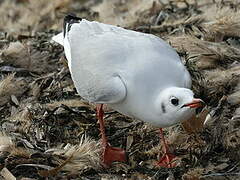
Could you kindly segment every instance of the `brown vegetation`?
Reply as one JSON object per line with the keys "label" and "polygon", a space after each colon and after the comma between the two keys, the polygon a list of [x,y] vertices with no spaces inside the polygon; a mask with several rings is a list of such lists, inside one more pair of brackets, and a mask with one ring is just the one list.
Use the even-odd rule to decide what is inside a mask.
{"label": "brown vegetation", "polygon": [[[240,4],[236,1],[205,0],[199,1],[189,0],[181,1],[164,0],[158,1],[143,1],[139,0],[131,1],[114,0],[110,2],[106,0],[100,1],[91,0],[87,1],[65,0],[48,1],[44,0],[37,1],[23,0],[5,0],[0,3],[1,20],[0,25],[0,71],[1,75],[0,84],[0,178],[9,179],[19,178],[44,179],[116,179],[181,179],[185,180],[218,179],[226,177],[230,179],[239,179],[240,165],[240,39]],[[177,50],[192,76],[194,93],[208,104],[203,113],[181,125],[166,128],[165,132],[172,151],[179,157],[176,168],[168,169],[154,167],[154,162],[161,152],[157,133],[157,129],[141,122],[133,120],[106,108],[106,123],[107,135],[112,145],[127,148],[128,156],[128,163],[115,163],[111,168],[103,169],[100,162],[99,134],[98,127],[95,117],[94,104],[87,103],[78,95],[72,83],[68,68],[63,61],[63,48],[51,41],[51,37],[61,30],[63,16],[68,12],[73,12],[84,18],[97,20],[148,33],[152,33],[166,40]]]}

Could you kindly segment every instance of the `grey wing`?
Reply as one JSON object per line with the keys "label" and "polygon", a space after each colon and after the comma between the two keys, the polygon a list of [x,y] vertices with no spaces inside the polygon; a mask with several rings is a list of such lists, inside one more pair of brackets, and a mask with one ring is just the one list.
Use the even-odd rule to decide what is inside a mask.
{"label": "grey wing", "polygon": [[85,79],[80,82],[78,81],[78,77],[74,78],[73,79],[75,85],[78,91],[78,92],[83,98],[88,100],[88,101],[96,103],[109,104],[117,103],[123,100],[126,96],[126,88],[124,83],[121,78],[118,75],[105,78],[100,75],[100,76],[95,75],[85,74],[83,78]]}
{"label": "grey wing", "polygon": [[[111,49],[107,43],[105,48],[103,41],[106,39],[105,38],[101,39],[101,38],[93,34],[89,29],[90,23],[84,23],[80,25],[73,25],[68,35],[68,39],[70,47],[71,59],[70,66],[72,78],[75,86],[79,94],[85,99],[91,102],[100,103],[117,103],[121,101],[125,98],[127,93],[125,85],[123,81],[117,72],[116,63],[113,63],[113,59],[117,59],[119,51]],[[94,31],[98,31],[97,27]]]}

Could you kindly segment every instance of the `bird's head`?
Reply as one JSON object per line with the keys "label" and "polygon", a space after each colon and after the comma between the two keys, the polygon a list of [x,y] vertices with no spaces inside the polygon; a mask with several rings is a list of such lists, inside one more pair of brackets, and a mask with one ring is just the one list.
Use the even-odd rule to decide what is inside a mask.
{"label": "bird's head", "polygon": [[157,108],[156,111],[158,111],[160,116],[161,116],[161,122],[159,122],[159,126],[163,127],[167,127],[175,124],[181,122],[190,118],[196,113],[196,109],[204,106],[204,102],[200,99],[198,99],[194,98],[194,94],[193,93],[190,89],[174,87],[170,87],[172,88],[167,88],[162,91],[157,99],[155,107]]}

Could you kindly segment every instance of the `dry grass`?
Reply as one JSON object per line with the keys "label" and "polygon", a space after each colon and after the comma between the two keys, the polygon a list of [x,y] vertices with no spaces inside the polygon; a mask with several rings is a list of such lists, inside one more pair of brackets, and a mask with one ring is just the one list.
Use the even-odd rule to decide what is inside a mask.
{"label": "dry grass", "polygon": [[23,68],[20,70],[25,71],[23,70],[28,71],[36,73],[43,73],[48,71],[52,68],[50,67],[49,66],[50,62],[49,61],[49,53],[45,51],[42,52],[36,51],[36,49],[29,45],[18,41],[16,42],[11,42],[8,47],[6,47],[2,50],[1,55],[1,59],[3,60],[3,64],[13,66],[17,68]]}
{"label": "dry grass", "polygon": [[[67,163],[63,168],[64,171],[72,172],[77,173],[84,171],[84,170],[92,168],[97,170],[97,169],[101,168],[101,163],[100,156],[101,150],[99,142],[97,142],[85,136],[82,136],[81,140],[78,145],[67,145],[61,150],[57,150],[52,154],[60,154],[65,157],[67,158],[71,157],[70,158]],[[60,164],[64,163],[60,161],[59,164]]]}
{"label": "dry grass", "polygon": [[201,40],[193,36],[187,36],[183,35],[185,36],[180,36],[171,38],[170,41],[171,45],[177,49],[178,51],[182,53],[187,52],[189,57],[189,59],[196,61],[196,64],[199,69],[214,69],[217,67],[226,67],[228,63],[232,63],[235,61],[239,61],[240,54],[240,50],[223,43],[222,44]]}
{"label": "dry grass", "polygon": [[99,143],[86,137],[87,136],[82,136],[82,137],[79,144],[77,145],[73,145],[67,144],[64,148],[60,148],[46,151],[49,153],[49,152],[53,155],[57,155],[63,157],[61,158],[65,158],[65,160],[58,158],[57,162],[58,166],[52,169],[48,170],[43,170],[39,171],[39,174],[44,177],[48,177],[55,176],[60,171],[64,171],[73,174],[78,174],[90,169],[96,169],[96,170],[101,168],[100,153],[101,152]]}
{"label": "dry grass", "polygon": [[154,0],[150,0],[146,1],[138,0],[123,2],[116,0],[109,1],[107,0],[103,0],[103,3],[100,3],[93,7],[93,11],[99,12],[99,21],[110,24],[124,26],[122,27],[131,26],[136,20],[135,16],[139,14],[138,13],[148,9],[152,7]]}
{"label": "dry grass", "polygon": [[[60,24],[55,24],[58,22],[55,22],[56,16],[56,10],[60,11],[64,11],[69,6],[70,0],[60,0],[50,1],[44,0],[41,0],[37,1],[27,1],[24,3],[17,3],[14,1],[3,1],[1,4],[0,13],[2,14],[2,18],[0,24],[1,30],[10,32],[8,33],[17,35],[21,32],[25,31],[28,36],[29,35],[34,35],[36,31],[43,31],[47,28],[58,28]],[[47,20],[49,21],[46,25],[45,21]],[[8,9],[8,11],[5,10]]]}
{"label": "dry grass", "polygon": [[198,168],[194,168],[196,169],[191,169],[186,173],[183,175],[182,179],[185,180],[200,180],[201,176],[201,175],[204,171],[205,170]]}
{"label": "dry grass", "polygon": [[84,100],[75,99],[71,99],[73,100],[67,100],[57,101],[50,103],[46,104],[46,105],[48,108],[53,110],[54,109],[57,107],[58,107],[62,105],[64,105],[70,107],[83,107],[93,110],[96,108],[94,106],[88,103],[83,101]]}
{"label": "dry grass", "polygon": [[[0,101],[1,111],[0,130],[4,131],[10,136],[0,135],[0,168],[7,168],[12,174],[18,178],[28,177],[38,179],[45,177],[52,179],[124,179],[123,175],[130,179],[164,179],[174,177],[189,180],[195,180],[207,178],[211,173],[228,172],[234,173],[239,172],[239,136],[240,94],[239,83],[240,71],[239,67],[240,51],[239,40],[240,36],[239,31],[240,22],[239,15],[239,5],[233,1],[215,2],[210,0],[198,1],[144,1],[140,0],[132,1],[124,1],[120,0],[97,2],[91,0],[83,2],[73,0],[39,1],[20,0],[10,1],[5,0],[1,3],[0,10],[2,17],[0,24],[0,29],[7,32],[6,36],[0,32],[0,43],[1,50],[0,61],[2,78],[0,82]],[[209,112],[188,121],[185,130],[179,125],[169,128],[164,131],[169,142],[171,151],[179,156],[179,166],[170,170],[156,168],[152,162],[162,153],[156,129],[140,122],[134,122],[129,118],[107,109],[105,116],[107,135],[112,145],[117,146],[127,147],[129,160],[128,164],[117,163],[109,169],[102,169],[100,161],[99,133],[93,105],[84,102],[77,94],[72,83],[68,69],[59,60],[63,55],[62,48],[50,42],[50,38],[57,33],[48,30],[61,30],[62,18],[67,11],[75,12],[82,17],[89,19],[95,19],[112,24],[116,24],[137,30],[153,33],[170,41],[171,45],[176,48],[192,75],[195,94],[207,103]],[[208,122],[204,124],[206,114],[208,114]],[[3,70],[6,66],[10,71]]]}
{"label": "dry grass", "polygon": [[12,147],[14,144],[11,138],[12,137],[10,137],[6,135],[5,136],[3,132],[0,132],[0,150],[1,154],[3,152],[8,152],[10,147]]}
{"label": "dry grass", "polygon": [[1,106],[7,103],[11,98],[11,96],[15,96],[18,97],[22,95],[26,89],[27,86],[25,81],[22,79],[18,79],[14,78],[14,74],[10,74],[12,75],[7,76],[2,80],[0,82],[0,106]]}
{"label": "dry grass", "polygon": [[205,40],[207,40],[215,42],[220,42],[229,37],[239,37],[240,35],[239,28],[240,30],[240,11],[237,9],[235,10],[229,7],[223,7],[221,8],[214,6],[213,7],[208,9],[203,16],[209,21],[203,25],[204,28],[206,32],[205,35]]}
{"label": "dry grass", "polygon": [[[228,103],[230,103],[232,105],[239,105],[240,103],[240,83],[238,83],[238,85],[234,88],[233,93],[229,95],[227,99]],[[240,73],[240,70],[237,72]],[[239,75],[240,77],[240,74]]]}

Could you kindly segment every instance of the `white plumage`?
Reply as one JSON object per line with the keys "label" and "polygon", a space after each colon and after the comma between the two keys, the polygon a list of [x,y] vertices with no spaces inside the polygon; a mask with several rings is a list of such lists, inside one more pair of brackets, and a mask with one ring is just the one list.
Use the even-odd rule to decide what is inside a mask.
{"label": "white plumage", "polygon": [[[65,38],[62,32],[52,39],[63,45],[68,62],[72,78],[78,92],[82,97],[91,102],[108,104],[114,109],[124,114],[150,123],[160,127],[167,127],[188,118],[194,114],[194,109],[184,105],[193,101],[193,92],[189,89],[191,86],[191,79],[188,72],[182,63],[178,55],[173,48],[161,39],[153,35],[133,31],[110,25],[103,24],[98,22],[91,22],[83,19],[76,22],[66,24],[65,29]],[[177,101],[177,105],[172,103]]]}

